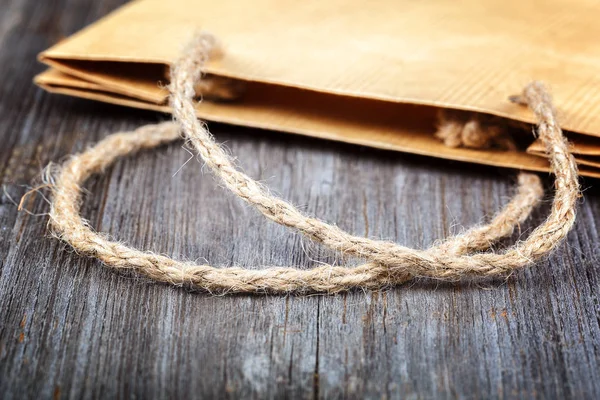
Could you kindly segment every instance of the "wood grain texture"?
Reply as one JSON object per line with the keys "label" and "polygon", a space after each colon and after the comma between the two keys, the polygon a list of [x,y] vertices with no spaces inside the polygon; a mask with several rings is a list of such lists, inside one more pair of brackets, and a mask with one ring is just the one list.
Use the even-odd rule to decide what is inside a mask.
{"label": "wood grain texture", "polygon": [[[4,189],[0,198],[0,392],[3,398],[376,398],[600,398],[599,230],[600,200],[596,181],[583,181],[587,189],[576,226],[563,247],[544,262],[503,282],[449,285],[423,280],[383,292],[357,292],[336,296],[282,297],[235,296],[217,297],[152,283],[140,277],[112,272],[95,261],[81,257],[47,235],[46,218],[17,212],[14,203],[38,177],[42,166],[88,146],[113,131],[131,129],[166,117],[42,92],[31,84],[31,77],[43,68],[35,60],[36,53],[117,7],[121,0],[39,2],[31,0],[3,0],[0,26],[0,180]],[[390,239],[412,246],[424,246],[490,216],[512,194],[513,174],[497,170],[230,126],[211,125],[216,138],[227,145],[245,170],[306,211],[357,234]],[[180,258],[203,259],[218,265],[292,265],[307,268],[319,261],[353,263],[265,220],[222,189],[195,159],[176,171],[191,157],[177,144],[123,161],[89,184],[83,212],[95,227],[131,244]],[[42,197],[30,196],[24,205],[35,215],[48,210]],[[540,222],[548,209],[547,203],[521,230],[524,235]]]}

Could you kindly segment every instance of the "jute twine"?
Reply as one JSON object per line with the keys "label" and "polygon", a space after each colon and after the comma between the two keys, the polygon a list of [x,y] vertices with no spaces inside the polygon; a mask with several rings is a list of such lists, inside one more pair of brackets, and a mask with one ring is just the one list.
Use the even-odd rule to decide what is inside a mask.
{"label": "jute twine", "polygon": [[[65,162],[53,177],[50,222],[55,235],[71,245],[76,251],[95,257],[108,266],[118,269],[130,269],[158,281],[221,293],[335,293],[355,288],[376,289],[398,285],[414,277],[427,277],[447,281],[470,277],[487,277],[506,276],[518,269],[531,265],[557,247],[574,224],[576,202],[579,195],[577,168],[557,121],[551,98],[542,84],[537,81],[527,85],[518,101],[526,103],[534,112],[538,120],[537,134],[545,145],[556,180],[556,192],[549,217],[524,240],[501,252],[487,251],[494,242],[508,235],[528,217],[543,195],[541,183],[537,176],[529,173],[519,173],[517,194],[489,224],[476,227],[425,250],[412,249],[394,243],[355,236],[335,226],[304,214],[291,204],[270,194],[266,188],[236,168],[223,148],[216,143],[204,124],[197,119],[195,113],[195,90],[202,74],[203,67],[215,45],[213,37],[207,34],[199,34],[171,70],[170,99],[176,121],[144,126],[134,131],[110,135],[93,147]],[[222,268],[173,260],[165,256],[129,247],[93,230],[80,215],[81,185],[92,175],[100,173],[120,157],[179,139],[181,132],[224,186],[240,198],[253,206],[267,218],[281,225],[295,229],[307,237],[332,249],[368,261],[360,266],[346,267],[321,264],[315,268],[302,270],[291,267],[275,267],[260,269],[233,267]]]}

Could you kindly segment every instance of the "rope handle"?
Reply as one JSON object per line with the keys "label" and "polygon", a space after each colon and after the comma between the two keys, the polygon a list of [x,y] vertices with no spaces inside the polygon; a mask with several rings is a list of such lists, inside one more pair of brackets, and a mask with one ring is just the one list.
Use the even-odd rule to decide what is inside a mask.
{"label": "rope handle", "polygon": [[[558,124],[550,96],[542,83],[534,82],[526,86],[518,101],[527,103],[538,119],[537,133],[546,147],[556,179],[556,192],[549,217],[527,238],[502,252],[486,252],[494,242],[512,233],[515,227],[526,219],[544,194],[537,174],[519,173],[517,194],[488,225],[476,227],[425,250],[412,249],[390,242],[355,236],[316,218],[305,215],[289,203],[270,194],[266,188],[236,168],[223,148],[217,144],[204,124],[196,118],[194,99],[203,68],[211,53],[216,47],[214,38],[207,33],[195,37],[171,72],[170,101],[176,121],[144,126],[132,132],[116,133],[109,136],[95,146],[65,162],[52,180],[50,223],[56,236],[70,244],[77,251],[97,258],[110,267],[121,269],[132,269],[155,280],[220,293],[335,293],[355,288],[377,289],[401,284],[415,277],[426,277],[449,281],[469,277],[486,277],[505,276],[520,268],[531,265],[557,247],[574,224],[576,201],[580,194],[576,164]],[[253,206],[267,218],[284,226],[293,228],[309,238],[337,251],[367,260],[364,264],[353,267],[323,265],[307,270],[285,267],[254,269],[235,267],[220,268],[173,260],[168,257],[128,247],[94,231],[80,215],[81,186],[91,175],[99,173],[119,158],[178,139],[181,131],[211,170],[231,192]]]}

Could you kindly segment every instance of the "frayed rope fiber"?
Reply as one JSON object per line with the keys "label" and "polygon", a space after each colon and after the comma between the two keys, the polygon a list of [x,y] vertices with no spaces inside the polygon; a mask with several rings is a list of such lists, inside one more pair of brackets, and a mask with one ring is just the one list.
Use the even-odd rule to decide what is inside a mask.
{"label": "frayed rope fiber", "polygon": [[[398,285],[416,277],[427,277],[447,281],[464,278],[507,276],[517,269],[531,265],[557,247],[574,224],[576,202],[580,194],[576,164],[556,120],[556,115],[549,94],[542,84],[534,82],[526,86],[518,100],[530,106],[538,120],[537,133],[545,145],[556,180],[556,192],[549,217],[524,240],[501,252],[487,251],[494,242],[511,234],[517,226],[525,220],[544,195],[539,178],[535,174],[519,173],[517,194],[488,225],[478,226],[424,250],[408,248],[394,243],[355,236],[318,219],[305,215],[289,203],[272,195],[261,185],[236,168],[222,147],[217,144],[205,126],[195,115],[194,100],[204,64],[215,47],[215,40],[208,34],[199,34],[171,70],[170,101],[176,121],[144,126],[132,132],[112,134],[87,151],[72,157],[64,163],[53,178],[50,223],[56,236],[68,243],[77,251],[97,258],[108,266],[118,269],[131,269],[157,281],[196,288],[215,293],[335,293],[355,288],[376,289]],[[230,191],[253,206],[267,218],[281,225],[295,229],[307,237],[334,250],[366,260],[364,264],[353,267],[323,265],[307,270],[285,267],[254,269],[235,267],[220,268],[179,261],[157,254],[128,247],[94,231],[80,215],[81,185],[92,175],[100,173],[120,157],[179,139],[181,132],[212,171]]]}

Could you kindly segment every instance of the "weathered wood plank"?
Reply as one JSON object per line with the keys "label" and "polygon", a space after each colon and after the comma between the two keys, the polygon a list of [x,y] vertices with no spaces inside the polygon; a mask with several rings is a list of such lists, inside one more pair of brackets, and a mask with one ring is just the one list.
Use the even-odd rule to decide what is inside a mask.
{"label": "weathered wood plank", "polygon": [[[17,212],[11,199],[18,199],[48,161],[57,161],[114,131],[131,129],[164,116],[46,94],[31,86],[31,77],[42,68],[34,61],[37,52],[118,6],[119,0],[93,2],[68,0],[45,4],[29,0],[6,0],[0,18],[0,145],[0,179],[5,191],[0,198],[0,391],[4,398],[192,397],[397,398],[600,398],[598,267],[600,197],[596,189],[588,190],[580,209],[578,222],[566,245],[536,268],[519,273],[505,282],[452,285],[421,281],[383,292],[354,292],[346,295],[297,297],[212,296],[152,283],[137,276],[110,271],[94,261],[80,257],[47,235],[45,218]],[[354,233],[395,240],[413,246],[423,246],[490,216],[511,195],[512,179],[506,172],[261,131],[212,124],[214,135],[228,146],[247,172],[307,211]],[[218,265],[293,265],[307,268],[319,261],[352,263],[268,221],[227,193],[194,160],[177,172],[190,156],[178,144],[120,162],[103,177],[91,180],[83,211],[95,227],[133,245],[182,258],[203,259]],[[31,196],[25,205],[33,214],[47,211],[43,198]],[[523,235],[541,221],[548,209],[548,203],[523,227]]]}

